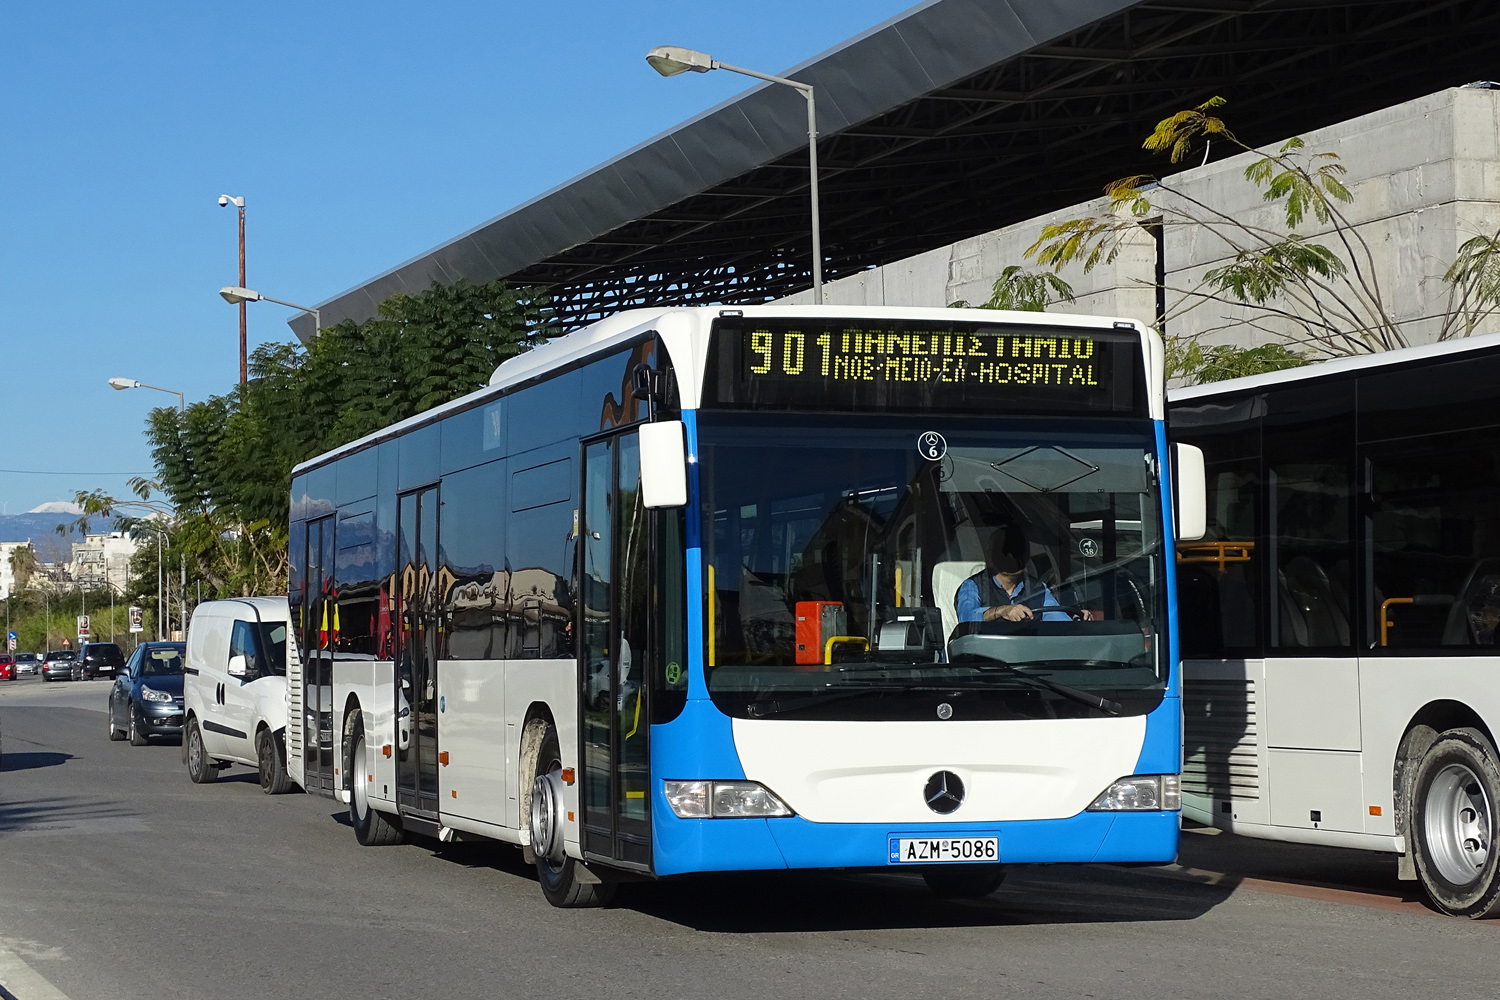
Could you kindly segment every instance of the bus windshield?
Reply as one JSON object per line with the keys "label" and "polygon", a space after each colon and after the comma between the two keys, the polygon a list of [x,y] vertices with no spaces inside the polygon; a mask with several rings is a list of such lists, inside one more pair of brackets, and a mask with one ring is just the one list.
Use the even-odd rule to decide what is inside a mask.
{"label": "bus windshield", "polygon": [[1166,683],[1163,549],[1154,437],[1145,420],[796,415],[718,411],[699,415],[701,515],[705,568],[705,656],[709,692],[722,711],[740,718],[906,719],[1046,718],[1141,714],[1159,705]]}

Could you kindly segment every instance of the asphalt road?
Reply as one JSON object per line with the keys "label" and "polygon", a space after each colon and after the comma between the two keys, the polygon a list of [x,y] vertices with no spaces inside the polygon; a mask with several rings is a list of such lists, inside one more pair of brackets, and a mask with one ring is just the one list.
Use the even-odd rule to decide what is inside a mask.
{"label": "asphalt road", "polygon": [[[975,902],[939,902],[911,875],[815,875],[722,877],[629,886],[607,910],[559,911],[547,905],[515,848],[423,842],[381,849],[360,849],[334,802],[301,794],[265,797],[248,769],[234,768],[212,786],[191,785],[174,744],[137,748],[107,741],[104,705],[109,683],[48,684],[26,679],[0,687],[4,759],[0,796],[0,997],[41,1000],[49,983],[69,998],[280,998],[705,997],[1170,997],[1261,998],[1272,995],[1360,998],[1496,994],[1500,921],[1473,922],[1437,916],[1420,903],[1414,886],[1396,881],[1391,859],[1359,852],[1302,849],[1198,833],[1185,834],[1181,864],[1158,869],[1070,866],[1017,868],[994,896]],[[43,978],[5,977],[6,957]]]}

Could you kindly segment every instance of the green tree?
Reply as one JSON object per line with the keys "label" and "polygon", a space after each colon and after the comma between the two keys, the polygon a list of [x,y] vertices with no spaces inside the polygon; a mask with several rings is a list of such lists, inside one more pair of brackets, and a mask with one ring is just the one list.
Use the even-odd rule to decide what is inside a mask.
{"label": "green tree", "polygon": [[[1107,212],[1046,226],[1025,255],[1057,271],[1074,264],[1086,271],[1113,260],[1144,221],[1195,230],[1195,238],[1219,239],[1228,249],[1228,259],[1189,286],[1165,286],[1171,300],[1165,326],[1197,309],[1216,308],[1220,313],[1198,336],[1249,330],[1289,344],[1279,350],[1195,348],[1185,343],[1174,345],[1179,366],[1191,378],[1267,364],[1286,368],[1296,358],[1345,356],[1408,346],[1407,334],[1389,307],[1393,294],[1379,285],[1374,251],[1344,211],[1354,198],[1343,182],[1347,172],[1336,153],[1309,151],[1302,139],[1294,137],[1269,154],[1244,145],[1214,112],[1226,103],[1218,97],[1161,121],[1143,145],[1178,164],[1209,141],[1256,155],[1242,174],[1279,213],[1279,225],[1267,227],[1233,216],[1165,179],[1147,175],[1127,176],[1106,186]],[[1448,291],[1447,306],[1437,318],[1436,340],[1467,336],[1488,323],[1500,308],[1500,235],[1500,231],[1468,239],[1442,277]],[[1308,225],[1326,233],[1323,243],[1298,230]]]}
{"label": "green tree", "polygon": [[[290,473],[297,463],[484,386],[496,366],[545,338],[552,329],[545,295],[533,289],[513,290],[502,280],[476,286],[462,281],[418,294],[393,296],[381,304],[377,317],[363,323],[345,322],[322,330],[312,344],[276,343],[259,346],[251,357],[249,383],[179,410],[167,407],[151,411],[146,425],[157,476],[132,481],[133,500],[91,490],[77,495],[87,516],[115,516],[118,527],[164,532],[163,570],[187,566],[191,583],[202,582],[205,598],[278,592],[286,586]],[[131,566],[141,602],[156,600],[157,547],[145,545]]]}
{"label": "green tree", "polygon": [[35,553],[32,546],[28,545],[18,546],[11,551],[9,558],[9,563],[15,583],[15,590],[21,591],[27,588],[37,568]]}

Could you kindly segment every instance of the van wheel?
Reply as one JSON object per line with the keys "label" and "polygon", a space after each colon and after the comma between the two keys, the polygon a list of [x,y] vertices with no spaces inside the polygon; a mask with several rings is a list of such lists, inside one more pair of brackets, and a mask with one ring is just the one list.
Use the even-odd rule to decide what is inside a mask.
{"label": "van wheel", "polygon": [[126,734],[117,727],[114,717],[115,713],[115,704],[112,697],[109,702],[108,713],[108,725],[109,739],[112,741],[122,741],[126,738]]}
{"label": "van wheel", "polygon": [[189,776],[194,783],[202,784],[212,782],[217,779],[218,769],[208,755],[204,746],[200,730],[196,718],[190,724],[186,741],[186,757]]}
{"label": "van wheel", "polygon": [[1460,728],[1443,732],[1421,758],[1412,785],[1414,860],[1424,887],[1435,905],[1448,914],[1478,918],[1500,911],[1500,845],[1495,844],[1500,825],[1500,760],[1492,743],[1476,729]]}
{"label": "van wheel", "polygon": [[549,725],[541,742],[535,765],[530,797],[529,822],[530,839],[540,884],[547,901],[560,909],[605,906],[614,894],[615,885],[609,882],[583,881],[589,874],[579,860],[565,856],[563,827],[564,805],[560,746],[556,729]]}
{"label": "van wheel", "polygon": [[349,816],[358,842],[364,846],[384,846],[402,842],[404,833],[394,818],[374,808],[369,801],[367,776],[371,773],[371,758],[368,751],[362,724],[357,722],[354,732],[350,774]]}
{"label": "van wheel", "polygon": [[1000,864],[954,864],[924,868],[922,875],[929,888],[937,897],[947,899],[975,899],[987,896],[997,890],[1006,875],[1005,866]]}
{"label": "van wheel", "polygon": [[277,795],[285,793],[290,789],[292,782],[286,770],[284,755],[279,742],[269,730],[261,728],[256,737],[256,745],[260,788],[267,794]]}

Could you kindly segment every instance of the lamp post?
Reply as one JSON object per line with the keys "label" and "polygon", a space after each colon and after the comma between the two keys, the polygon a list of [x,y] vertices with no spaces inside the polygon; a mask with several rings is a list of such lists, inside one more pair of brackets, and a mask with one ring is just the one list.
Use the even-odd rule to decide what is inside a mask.
{"label": "lamp post", "polygon": [[813,288],[815,304],[823,304],[818,170],[816,138],[817,134],[814,87],[809,84],[720,62],[705,53],[674,46],[658,46],[650,51],[646,57],[647,62],[665,78],[688,72],[704,73],[720,69],[793,88],[801,93],[807,104],[810,176],[811,229],[813,262]]}
{"label": "lamp post", "polygon": [[268,301],[308,313],[313,317],[315,326],[314,337],[320,331],[321,326],[319,309],[300,305],[268,296],[242,286],[227,286],[220,289],[219,293],[228,303],[240,305],[242,312],[245,308],[245,303],[255,301]]}
{"label": "lamp post", "polygon": [[[226,207],[232,204],[238,209],[239,237],[238,245],[239,251],[239,285],[244,286],[246,281],[245,218],[245,197],[239,196],[220,195],[218,199],[219,207]],[[245,306],[242,301],[239,312],[239,342],[240,384],[244,385],[247,381],[248,370],[247,361],[247,315]]]}
{"label": "lamp post", "polygon": [[179,413],[185,412],[185,399],[182,393],[178,391],[150,385],[134,380],[121,377],[116,377],[108,380],[108,385],[117,390],[122,390],[136,388],[147,388],[176,395],[179,400]]}

